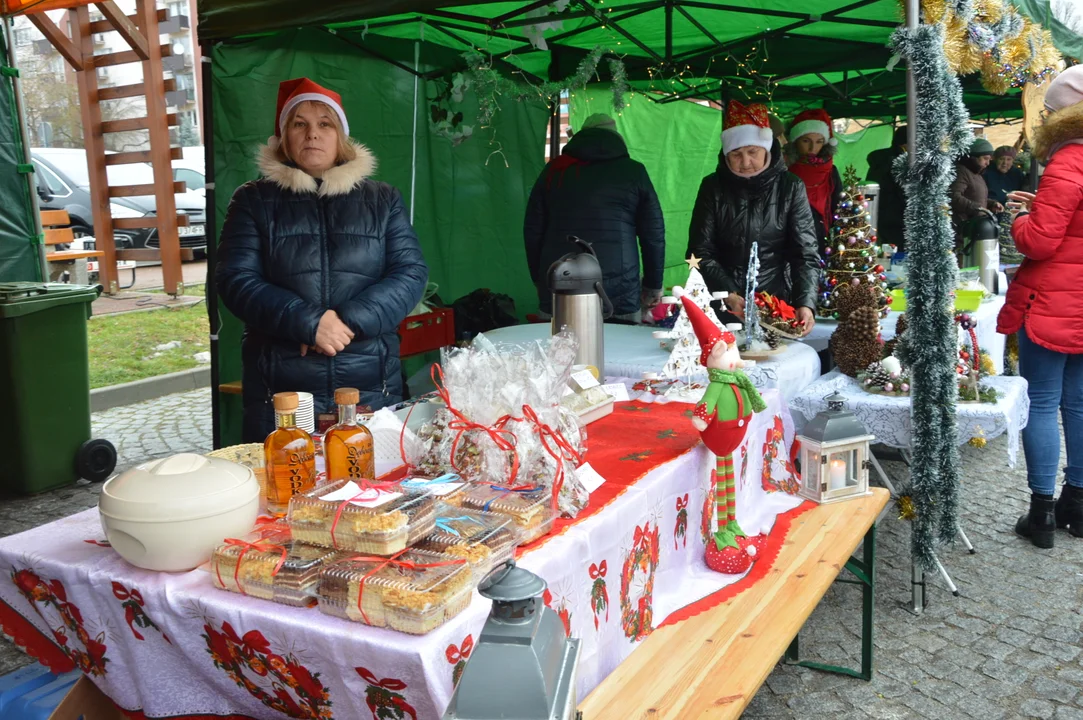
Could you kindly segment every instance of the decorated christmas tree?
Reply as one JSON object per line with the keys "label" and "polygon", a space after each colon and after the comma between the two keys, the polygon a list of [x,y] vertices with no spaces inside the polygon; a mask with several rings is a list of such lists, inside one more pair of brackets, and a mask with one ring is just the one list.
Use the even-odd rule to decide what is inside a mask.
{"label": "decorated christmas tree", "polygon": [[875,288],[877,307],[882,318],[888,315],[892,298],[886,286],[885,268],[877,262],[876,230],[869,225],[868,204],[858,187],[859,182],[856,171],[852,166],[848,166],[843,177],[844,190],[830,232],[830,236],[825,250],[826,266],[821,283],[817,312],[821,317],[837,318],[837,290],[842,285],[855,285],[868,284]]}
{"label": "decorated christmas tree", "polygon": [[[654,336],[675,340],[675,345],[667,362],[662,371],[662,376],[671,379],[687,378],[706,371],[699,363],[701,349],[689,318],[682,308],[672,329],[668,331],[657,331]],[[702,309],[707,317],[721,330],[725,328],[710,305],[715,298],[708,289],[698,267],[700,260],[693,255],[685,261],[689,266],[689,276],[684,289],[687,297],[698,307]]]}

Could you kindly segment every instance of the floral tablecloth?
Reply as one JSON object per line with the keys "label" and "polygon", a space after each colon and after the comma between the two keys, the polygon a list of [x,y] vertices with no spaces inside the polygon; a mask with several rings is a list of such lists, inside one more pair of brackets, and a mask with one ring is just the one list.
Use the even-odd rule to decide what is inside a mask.
{"label": "floral tablecloth", "polygon": [[[908,449],[911,444],[911,406],[909,397],[890,397],[866,392],[857,381],[834,370],[807,387],[790,403],[799,429],[808,420],[827,408],[826,397],[837,391],[845,397],[847,409],[853,412],[871,434],[876,436],[876,442],[892,447]],[[998,399],[997,403],[957,403],[956,410],[959,443],[963,444],[973,438],[983,437],[988,441],[1007,432],[1009,464],[1014,467],[1017,458],[1020,433],[1027,423],[1029,412],[1029,401],[1026,381],[1018,377],[995,376],[981,381],[997,389]]]}
{"label": "floral tablecloth", "polygon": [[[208,572],[153,573],[128,565],[104,543],[96,509],[0,540],[0,564],[7,578],[0,583],[0,625],[14,641],[57,672],[79,667],[111,698],[135,717],[204,718],[407,718],[428,720],[440,717],[488,614],[489,604],[477,594],[465,612],[428,635],[417,637],[347,622],[310,609],[291,608],[214,589]],[[523,550],[519,561],[549,582],[545,600],[582,644],[578,691],[582,699],[656,627],[694,614],[749,586],[770,569],[793,516],[808,507],[792,494],[797,486],[789,454],[793,436],[792,420],[777,391],[766,391],[767,410],[757,415],[735,460],[738,483],[738,518],[746,532],[770,532],[767,549],[746,577],[716,574],[704,567],[703,551],[714,514],[712,459],[689,424],[690,406],[682,403],[622,403],[614,414],[591,425],[588,461],[606,479],[579,520],[559,523],[554,534]]]}

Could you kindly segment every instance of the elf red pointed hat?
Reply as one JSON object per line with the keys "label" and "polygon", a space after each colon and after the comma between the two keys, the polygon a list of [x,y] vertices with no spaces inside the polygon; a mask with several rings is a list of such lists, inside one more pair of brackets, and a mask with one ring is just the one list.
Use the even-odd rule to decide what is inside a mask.
{"label": "elf red pointed hat", "polygon": [[291,110],[301,103],[309,101],[322,102],[334,110],[342,126],[343,133],[349,136],[349,127],[342,103],[341,96],[337,93],[321,86],[307,78],[300,78],[281,82],[279,86],[275,127],[275,137],[281,138],[287,118]]}
{"label": "elf red pointed hat", "polygon": [[833,146],[837,145],[837,140],[833,134],[831,118],[824,109],[810,109],[802,112],[796,116],[788,136],[791,142],[796,141],[799,137],[810,134],[818,134],[822,136],[827,144]]}
{"label": "elf red pointed hat", "polygon": [[769,115],[766,106],[757,103],[746,106],[735,100],[731,100],[727,107],[722,138],[723,149],[726,154],[741,147],[752,146],[762,147],[770,153],[774,140],[774,136],[770,128]]}
{"label": "elf red pointed hat", "polygon": [[708,357],[716,344],[722,340],[728,345],[736,342],[734,335],[721,329],[711,321],[701,309],[688,297],[683,288],[676,286],[672,292],[673,296],[681,299],[686,313],[690,321],[702,351],[700,359],[700,363],[706,367]]}

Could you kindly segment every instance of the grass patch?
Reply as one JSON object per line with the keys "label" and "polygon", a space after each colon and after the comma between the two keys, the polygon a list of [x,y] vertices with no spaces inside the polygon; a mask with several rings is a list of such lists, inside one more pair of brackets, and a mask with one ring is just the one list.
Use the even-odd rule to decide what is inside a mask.
{"label": "grass patch", "polygon": [[[91,388],[107,386],[194,368],[201,365],[192,357],[195,353],[209,351],[209,323],[205,302],[188,307],[92,317],[88,322],[90,381]],[[173,341],[180,341],[180,347],[158,352],[156,347]]]}

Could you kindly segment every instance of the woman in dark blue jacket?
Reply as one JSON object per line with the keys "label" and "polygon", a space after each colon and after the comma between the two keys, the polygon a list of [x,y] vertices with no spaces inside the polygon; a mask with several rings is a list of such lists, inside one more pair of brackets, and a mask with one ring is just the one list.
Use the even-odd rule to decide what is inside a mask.
{"label": "woman in dark blue jacket", "polygon": [[331,411],[336,387],[357,387],[361,393],[360,403],[376,409],[401,400],[402,388],[397,327],[421,299],[429,272],[399,192],[391,186],[369,179],[377,163],[369,150],[351,139],[340,96],[304,78],[280,84],[275,135],[259,152],[260,179],[246,183],[234,192],[223,228],[215,280],[225,306],[246,324],[242,343],[244,442],[262,442],[275,423],[270,397],[281,390],[311,392],[316,412]]}

